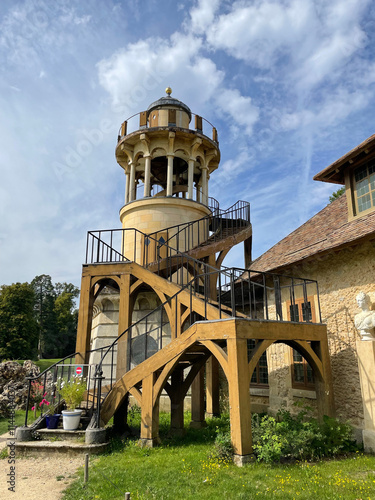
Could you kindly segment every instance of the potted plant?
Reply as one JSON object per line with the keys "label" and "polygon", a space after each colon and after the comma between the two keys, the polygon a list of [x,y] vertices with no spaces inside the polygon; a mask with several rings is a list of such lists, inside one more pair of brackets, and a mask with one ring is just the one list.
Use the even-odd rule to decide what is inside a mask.
{"label": "potted plant", "polygon": [[86,381],[80,377],[74,377],[69,381],[62,381],[59,392],[66,405],[67,409],[62,411],[63,419],[63,426],[64,430],[76,430],[79,426],[82,410],[78,409],[77,408],[82,401],[86,390]]}
{"label": "potted plant", "polygon": [[46,423],[47,429],[57,429],[59,421],[61,414],[60,414],[54,413],[56,414],[46,415]]}

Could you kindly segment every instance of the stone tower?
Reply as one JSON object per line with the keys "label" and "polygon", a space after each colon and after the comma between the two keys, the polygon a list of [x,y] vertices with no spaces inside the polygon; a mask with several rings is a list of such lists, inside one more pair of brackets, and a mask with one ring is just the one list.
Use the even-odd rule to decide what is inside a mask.
{"label": "stone tower", "polygon": [[[169,246],[173,248],[177,246],[174,236],[182,225],[208,216],[215,207],[208,195],[208,187],[210,175],[219,166],[220,154],[216,129],[199,115],[193,115],[187,105],[171,96],[172,90],[168,87],[166,91],[167,95],[154,102],[144,111],[139,114],[139,129],[129,133],[129,124],[126,120],[121,126],[116,149],[116,160],[125,171],[126,179],[125,206],[119,211],[123,229],[134,228],[147,235],[152,234],[153,238],[146,242],[150,259],[156,242],[161,243],[168,241]],[[132,259],[135,253],[137,262],[144,258],[142,251],[145,241],[138,233],[136,239],[126,238],[123,250],[125,256]],[[196,241],[205,241],[204,224],[195,226],[189,237]],[[179,236],[178,251],[186,251],[191,244],[184,240],[185,234]],[[203,123],[209,131],[212,139],[203,133]],[[190,128],[194,117],[194,129]]]}

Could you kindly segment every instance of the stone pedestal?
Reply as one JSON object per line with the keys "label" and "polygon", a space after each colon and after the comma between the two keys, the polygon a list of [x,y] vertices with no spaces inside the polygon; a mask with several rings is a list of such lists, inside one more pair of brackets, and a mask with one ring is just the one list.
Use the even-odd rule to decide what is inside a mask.
{"label": "stone pedestal", "polygon": [[362,398],[363,402],[364,419],[363,442],[365,452],[375,453],[375,341],[367,340],[357,340],[357,346],[358,362],[360,378]]}

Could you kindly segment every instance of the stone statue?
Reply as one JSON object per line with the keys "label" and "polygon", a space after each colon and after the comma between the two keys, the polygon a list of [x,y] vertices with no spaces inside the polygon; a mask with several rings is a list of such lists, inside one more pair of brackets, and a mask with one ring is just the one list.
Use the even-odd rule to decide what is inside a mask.
{"label": "stone statue", "polygon": [[375,325],[375,311],[370,310],[371,301],[369,295],[365,294],[364,292],[360,292],[356,297],[357,304],[362,310],[361,312],[355,315],[354,320],[355,326],[359,332],[362,340],[375,340],[375,333],[374,329]]}

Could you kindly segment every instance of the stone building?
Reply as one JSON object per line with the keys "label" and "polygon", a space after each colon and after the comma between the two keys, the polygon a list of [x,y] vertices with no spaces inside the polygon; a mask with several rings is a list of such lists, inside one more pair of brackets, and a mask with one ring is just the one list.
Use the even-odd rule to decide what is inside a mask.
{"label": "stone building", "polygon": [[[327,324],[336,411],[337,416],[349,421],[357,429],[357,438],[361,439],[363,429],[374,430],[373,400],[375,395],[372,390],[368,393],[368,387],[372,386],[371,381],[360,380],[360,372],[364,365],[363,355],[372,357],[369,365],[374,367],[373,342],[362,341],[354,323],[354,316],[360,311],[356,302],[356,295],[363,290],[375,303],[375,134],[316,175],[313,180],[345,185],[345,194],[331,203],[305,223],[252,262],[251,269],[303,277],[307,276],[319,283],[319,293],[312,293],[307,287],[307,307],[301,290],[294,298],[283,297],[283,310],[290,321],[319,321],[317,314],[320,305],[322,322]],[[268,383],[253,385],[252,390],[263,396],[260,402],[274,412],[283,406],[293,410],[293,403],[304,397],[310,404],[314,404],[316,396],[311,368],[302,356],[286,345],[273,345],[267,350]]]}

